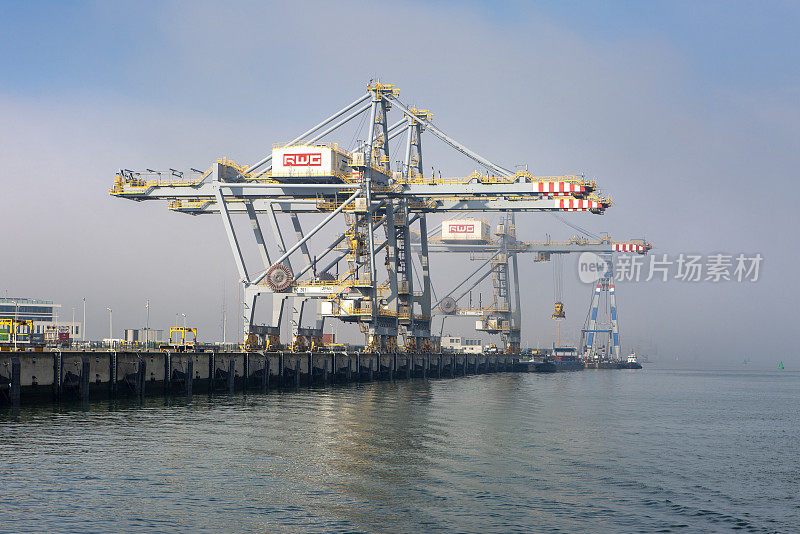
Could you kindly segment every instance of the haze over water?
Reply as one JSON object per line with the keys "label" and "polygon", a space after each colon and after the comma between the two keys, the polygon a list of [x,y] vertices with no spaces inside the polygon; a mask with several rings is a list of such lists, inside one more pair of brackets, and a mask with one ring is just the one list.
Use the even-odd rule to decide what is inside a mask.
{"label": "haze over water", "polygon": [[588,371],[550,375],[516,374],[485,375],[451,380],[415,380],[266,394],[146,400],[145,404],[101,402],[0,412],[3,461],[0,465],[0,532],[160,531],[165,532],[274,531],[297,532],[635,532],[715,532],[737,528],[752,532],[792,532],[800,522],[800,461],[795,453],[798,440],[800,373],[771,371],[676,371],[647,367],[641,371]]}

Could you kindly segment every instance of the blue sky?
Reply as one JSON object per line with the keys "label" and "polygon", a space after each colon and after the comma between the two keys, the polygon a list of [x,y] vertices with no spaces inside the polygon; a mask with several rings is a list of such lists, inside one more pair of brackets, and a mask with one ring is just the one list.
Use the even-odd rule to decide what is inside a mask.
{"label": "blue sky", "polygon": [[[681,56],[692,69],[698,90],[714,92],[731,85],[757,92],[781,86],[797,86],[800,74],[794,66],[800,61],[797,28],[800,23],[800,7],[791,2],[576,2],[446,2],[407,2],[410,19],[417,8],[431,5],[456,12],[473,12],[488,24],[511,33],[525,33],[531,19],[547,19],[570,30],[601,47],[623,47],[638,40],[662,43]],[[156,22],[159,14],[169,10],[163,2],[33,2],[5,2],[0,8],[0,46],[4,52],[0,58],[0,66],[13,76],[4,76],[0,83],[5,92],[28,95],[65,93],[131,95],[146,89],[155,80],[131,75],[129,63],[133,58],[157,53],[168,43],[169,25],[181,21]],[[245,4],[234,2],[220,9],[246,16]],[[224,40],[224,35],[198,33],[197,39]],[[425,27],[425,19],[414,22]]]}
{"label": "blue sky", "polygon": [[[142,293],[152,293],[154,320],[166,324],[175,313],[190,307],[202,332],[218,331],[220,292],[236,300],[234,269],[219,221],[177,216],[161,206],[127,203],[107,195],[116,168],[203,168],[223,154],[245,163],[259,159],[275,142],[286,141],[356,97],[373,75],[399,85],[404,100],[430,108],[438,125],[469,146],[505,165],[526,164],[537,174],[586,173],[613,195],[616,204],[603,218],[577,218],[575,223],[622,238],[647,236],[662,253],[763,252],[765,277],[753,287],[646,286],[622,295],[623,336],[630,342],[722,358],[733,351],[781,350],[790,345],[798,291],[784,282],[792,275],[797,236],[783,229],[797,226],[795,182],[800,162],[800,23],[800,6],[787,2],[561,2],[539,3],[455,2],[342,2],[237,2],[5,2],[0,5],[0,115],[9,126],[0,133],[1,176],[13,201],[0,213],[0,224],[10,225],[38,213],[19,252],[30,260],[0,265],[1,291],[59,301],[70,307],[89,294],[89,334],[100,336],[107,304],[115,308],[115,324],[136,326],[143,318]],[[525,328],[528,343],[551,336],[550,324],[539,320],[552,305],[551,268],[524,264],[523,276],[533,281]],[[472,172],[472,164],[433,142],[426,145],[426,161],[452,175]],[[525,218],[526,239],[571,238],[571,230],[540,217]],[[570,286],[569,311],[589,305],[581,285]],[[53,243],[53,230],[65,223],[77,239]],[[159,262],[142,261],[141,251],[152,249]],[[577,331],[580,312],[574,313],[565,329]],[[180,258],[199,257],[191,268]]]}

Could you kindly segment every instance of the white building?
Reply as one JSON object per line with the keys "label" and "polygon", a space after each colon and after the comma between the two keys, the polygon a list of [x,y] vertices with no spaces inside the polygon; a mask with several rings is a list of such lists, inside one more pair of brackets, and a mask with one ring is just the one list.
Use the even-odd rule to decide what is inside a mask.
{"label": "white building", "polygon": [[449,349],[458,352],[475,354],[484,352],[481,340],[477,339],[469,339],[458,337],[453,337],[443,336],[441,339],[441,347],[444,349]]}
{"label": "white building", "polygon": [[50,332],[68,333],[71,340],[81,338],[82,327],[80,322],[74,321],[58,321],[58,310],[62,306],[51,301],[23,298],[11,298],[5,297],[0,299],[0,319],[12,319],[33,321],[33,328],[31,333],[35,335],[43,335]]}

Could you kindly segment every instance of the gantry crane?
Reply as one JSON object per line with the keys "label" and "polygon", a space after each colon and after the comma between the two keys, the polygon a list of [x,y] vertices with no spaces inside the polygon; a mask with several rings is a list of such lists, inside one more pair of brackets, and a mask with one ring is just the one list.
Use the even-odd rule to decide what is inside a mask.
{"label": "gantry crane", "polygon": [[[580,350],[582,358],[590,365],[599,367],[602,363],[612,360],[621,361],[620,336],[619,331],[614,278],[613,257],[609,252],[598,255],[602,267],[597,281],[594,285],[589,311],[581,330],[580,341]],[[601,301],[603,302],[608,321],[607,328],[600,328],[598,322]]]}
{"label": "gantry crane", "polygon": [[[514,352],[518,349],[520,341],[521,305],[519,280],[516,274],[517,254],[535,253],[535,262],[548,261],[552,255],[591,252],[610,258],[611,253],[623,253],[646,254],[653,246],[644,240],[639,239],[616,243],[606,236],[593,241],[585,238],[574,237],[567,241],[524,242],[517,239],[512,215],[507,214],[497,227],[493,237],[487,234],[469,242],[445,237],[454,235],[446,229],[448,225],[466,226],[466,220],[442,221],[442,237],[438,238],[428,235],[428,253],[456,253],[469,254],[471,259],[484,261],[462,281],[437,301],[433,308],[434,314],[478,317],[476,330],[492,334],[501,334],[507,351]],[[491,275],[495,299],[486,306],[471,307],[459,307],[458,303],[483,281]],[[486,224],[475,219],[474,225]],[[510,280],[509,273],[515,273]]]}
{"label": "gantry crane", "polygon": [[[288,143],[274,146],[272,152],[251,165],[243,166],[222,158],[204,172],[192,169],[192,175],[172,169],[168,172],[119,170],[110,194],[133,200],[166,200],[173,211],[195,215],[220,214],[244,291],[244,334],[248,347],[270,349],[280,346],[280,328],[287,299],[292,299],[291,349],[313,350],[320,345],[324,318],[330,317],[360,325],[371,351],[392,351],[398,349],[398,334],[404,335],[406,350],[430,351],[431,291],[427,220],[429,214],[496,211],[508,213],[512,220],[516,212],[580,211],[601,214],[611,205],[610,199],[598,195],[596,183],[578,176],[536,178],[524,171],[513,172],[466,148],[433,125],[430,111],[404,105],[395,86],[370,81],[366,94]],[[487,173],[458,178],[437,178],[423,174],[421,133],[428,132],[479,164]],[[352,152],[323,139],[357,117],[367,117],[368,134]],[[246,263],[240,244],[242,237],[232,223],[233,215],[247,215],[262,263],[255,267]],[[345,220],[345,230],[313,251],[310,240],[340,215]],[[255,312],[260,296],[272,295],[272,319],[269,325],[256,325]],[[411,234],[414,230],[422,237],[419,244],[421,287],[418,292],[414,285]],[[404,160],[391,169],[389,142],[405,132]],[[310,230],[303,230],[300,214],[324,214],[324,218]],[[290,218],[296,240],[293,245],[278,224],[278,215]],[[303,315],[310,302],[317,305],[314,326],[303,328]],[[258,217],[265,215],[274,237],[268,244]],[[393,108],[402,114],[398,121],[389,125],[388,114]],[[382,267],[376,257],[384,250],[387,258]],[[516,263],[511,264],[512,278],[517,278]]]}

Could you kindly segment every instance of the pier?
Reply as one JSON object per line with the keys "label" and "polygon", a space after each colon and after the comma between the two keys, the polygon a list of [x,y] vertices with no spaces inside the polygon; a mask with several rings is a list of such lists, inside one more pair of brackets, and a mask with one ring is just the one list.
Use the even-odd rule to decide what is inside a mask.
{"label": "pier", "polygon": [[14,405],[115,398],[138,398],[161,395],[191,395],[195,393],[230,393],[248,391],[264,393],[272,389],[294,388],[386,380],[454,378],[478,374],[514,371],[517,358],[511,354],[402,353],[291,352],[243,353],[206,352],[62,351],[43,352],[0,352],[0,403]]}

